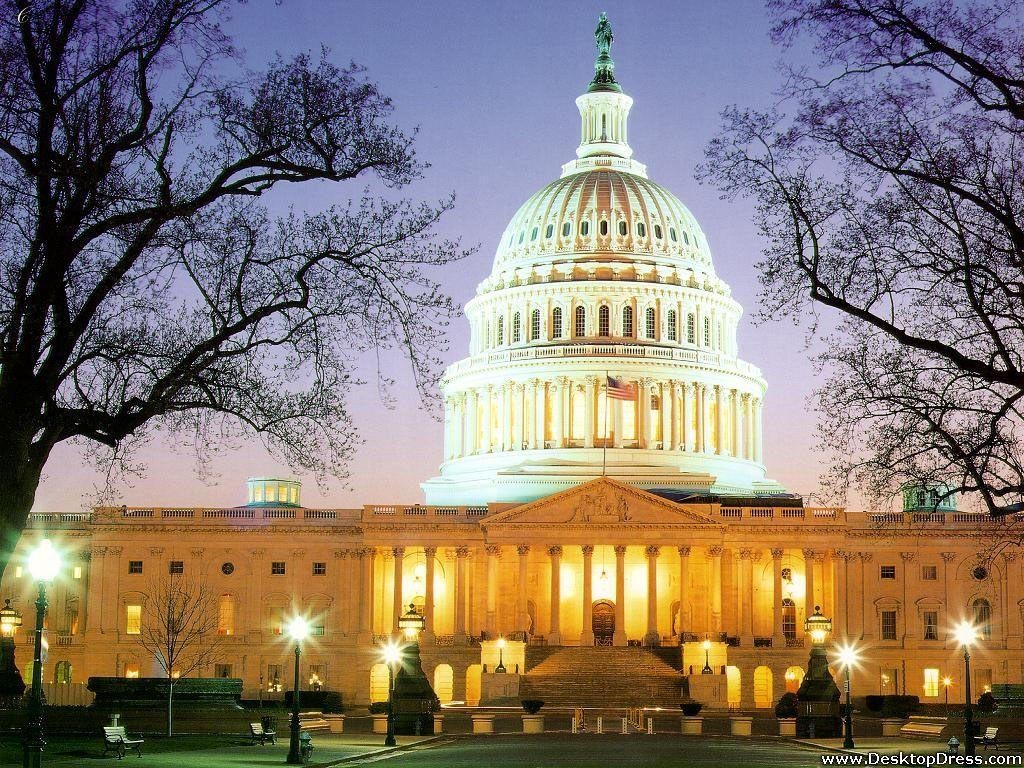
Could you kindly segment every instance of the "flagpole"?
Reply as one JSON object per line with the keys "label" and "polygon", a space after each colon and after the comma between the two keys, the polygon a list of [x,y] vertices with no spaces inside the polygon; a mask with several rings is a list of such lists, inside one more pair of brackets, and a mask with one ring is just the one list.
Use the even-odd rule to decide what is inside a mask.
{"label": "flagpole", "polygon": [[602,469],[602,477],[606,475],[606,463],[608,434],[608,413],[609,407],[608,384],[609,376],[608,371],[606,371],[605,394],[605,406],[603,438]]}

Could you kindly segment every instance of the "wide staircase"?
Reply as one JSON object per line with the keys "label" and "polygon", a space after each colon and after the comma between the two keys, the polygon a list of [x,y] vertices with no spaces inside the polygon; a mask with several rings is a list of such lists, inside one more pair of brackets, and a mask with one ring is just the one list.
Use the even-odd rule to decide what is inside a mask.
{"label": "wide staircase", "polygon": [[547,706],[563,706],[604,708],[627,707],[679,707],[684,679],[678,669],[666,660],[679,655],[679,649],[647,649],[635,647],[527,647],[527,671],[520,682],[520,699],[542,699]]}

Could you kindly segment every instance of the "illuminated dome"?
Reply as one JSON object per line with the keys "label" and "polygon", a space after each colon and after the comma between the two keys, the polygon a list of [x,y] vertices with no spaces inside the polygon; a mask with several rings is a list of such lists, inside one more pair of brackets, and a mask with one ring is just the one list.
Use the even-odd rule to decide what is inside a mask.
{"label": "illuminated dome", "polygon": [[575,101],[581,116],[581,140],[574,159],[563,166],[561,176],[530,197],[511,219],[500,240],[490,275],[482,281],[465,311],[471,327],[470,356],[449,367],[441,383],[445,402],[445,458],[440,475],[423,484],[429,504],[477,505],[493,501],[531,501],[604,474],[639,487],[741,495],[779,493],[785,489],[766,478],[761,458],[761,405],[766,386],[757,368],[739,359],[736,332],[743,310],[715,273],[707,240],[693,215],[671,192],[647,178],[646,167],[633,159],[626,129],[633,101],[618,85],[610,56],[611,28],[603,18],[597,34],[599,54],[590,88]]}

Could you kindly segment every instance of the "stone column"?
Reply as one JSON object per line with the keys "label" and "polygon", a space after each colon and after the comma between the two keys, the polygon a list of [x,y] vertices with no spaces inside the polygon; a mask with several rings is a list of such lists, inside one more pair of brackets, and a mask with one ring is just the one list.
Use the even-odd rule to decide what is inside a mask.
{"label": "stone column", "polygon": [[762,430],[762,404],[760,399],[756,399],[754,405],[754,460],[759,463],[762,462],[763,450],[762,439],[763,441]]}
{"label": "stone column", "polygon": [[696,430],[695,452],[706,452],[706,428],[705,393],[706,389],[705,385],[701,383],[697,383],[694,388],[695,400]]}
{"label": "stone column", "polygon": [[866,574],[867,564],[873,561],[873,552],[859,552],[860,566],[860,619],[862,631],[862,640],[874,640],[876,623],[874,613],[867,608],[873,600],[874,596],[867,593],[866,586]]}
{"label": "stone column", "polygon": [[[904,551],[899,553],[903,563],[901,578],[903,590],[902,610],[898,611],[898,634],[901,639],[901,643],[904,648],[908,647],[908,643],[914,642],[911,638],[911,605],[910,596],[918,594],[915,588],[917,580],[911,573],[917,569],[912,565],[916,559],[916,551]],[[902,632],[899,632],[899,622],[902,618]]]}
{"label": "stone column", "polygon": [[661,443],[662,450],[666,451],[671,449],[672,424],[672,409],[673,405],[672,388],[669,383],[663,382],[660,385]]}
{"label": "stone column", "polygon": [[531,548],[527,545],[519,545],[517,549],[519,570],[518,579],[517,612],[517,629],[525,634],[530,630],[530,619],[528,611],[528,555]]}
{"label": "stone column", "polygon": [[685,618],[686,614],[685,608],[689,595],[689,565],[690,547],[686,546],[679,546],[678,551],[680,558],[679,584],[678,599],[679,605],[676,632],[682,644],[686,630]]}
{"label": "stone column", "polygon": [[720,455],[724,453],[725,434],[724,423],[724,405],[722,387],[719,385],[715,385],[716,423],[716,428],[715,453]]}
{"label": "stone column", "polygon": [[1020,592],[1020,573],[1016,564],[1018,557],[1016,552],[1004,551],[1002,555],[1004,562],[1004,570],[1006,605],[1004,622],[1007,646],[1010,649],[1020,649],[1022,645],[1022,631],[1021,612],[1018,604]]}
{"label": "stone column", "polygon": [[940,555],[943,561],[943,585],[945,597],[943,607],[944,615],[940,616],[940,625],[944,625],[947,628],[943,638],[947,643],[953,636],[953,625],[957,617],[950,610],[952,605],[951,601],[952,597],[950,593],[951,586],[950,571],[951,564],[955,562],[957,555],[955,552],[941,552]]}
{"label": "stone column", "polygon": [[[106,548],[103,572],[103,593],[101,615],[101,631],[116,632],[122,629],[123,623],[120,604],[120,592],[118,585],[120,574],[126,570],[120,558],[124,547],[114,546]],[[30,611],[24,611],[24,619],[27,626],[32,626],[31,622],[32,618]],[[25,633],[30,636],[30,632]]]}
{"label": "stone column", "polygon": [[641,449],[648,448],[651,440],[650,431],[650,379],[642,379],[638,381],[638,399],[637,410],[638,434],[637,432],[638,445]]}
{"label": "stone column", "polygon": [[484,406],[481,414],[483,421],[481,432],[481,452],[486,453],[491,452],[493,444],[492,425],[492,390],[489,385],[482,390],[484,401]]}
{"label": "stone column", "polygon": [[524,407],[525,385],[518,383],[513,383],[511,389],[513,401],[513,441],[512,450],[518,451],[523,449],[525,437],[525,425],[524,421],[525,411]]}
{"label": "stone column", "polygon": [[562,552],[562,546],[553,546],[548,549],[551,570],[550,583],[550,612],[548,644],[557,646],[561,645],[560,630],[560,568]]}
{"label": "stone column", "polygon": [[833,637],[848,638],[853,637],[849,613],[848,601],[849,587],[849,553],[838,549],[833,552],[833,561],[837,564],[836,583],[836,609],[835,613]]}
{"label": "stone column", "polygon": [[773,624],[772,630],[773,648],[785,648],[785,638],[782,625],[783,617],[783,610],[782,561],[784,550],[780,548],[774,548],[770,550],[773,561]]}
{"label": "stone column", "polygon": [[466,563],[470,548],[464,546],[456,547],[456,582],[455,625],[454,631],[457,642],[464,644],[467,638],[466,623],[467,568]]}
{"label": "stone column", "polygon": [[658,546],[651,545],[646,548],[647,562],[647,630],[644,640],[645,645],[652,646],[660,645],[660,636],[657,619],[657,561],[660,550]]}
{"label": "stone column", "polygon": [[731,415],[732,426],[731,455],[737,458],[740,454],[740,423],[741,419],[740,414],[740,393],[734,388],[730,393]]}
{"label": "stone column", "polygon": [[722,631],[722,576],[721,572],[723,547],[714,545],[707,550],[711,565],[711,581],[710,622],[711,633],[714,640],[718,641],[718,636]]}
{"label": "stone column", "polygon": [[624,625],[625,609],[625,559],[626,547],[620,545],[614,547],[616,559],[616,588],[615,611],[615,625],[613,639],[613,646],[624,646],[628,643]]}
{"label": "stone column", "polygon": [[[805,568],[805,599],[804,603],[805,615],[805,619],[814,614],[816,604],[815,599],[815,569],[816,551],[809,549],[804,549],[803,552]],[[805,640],[805,644],[810,642],[809,636]]]}
{"label": "stone column", "polygon": [[753,603],[752,599],[753,593],[752,561],[753,553],[751,549],[744,548],[739,551],[740,563],[740,583],[741,601],[740,642],[742,647],[753,647]]}
{"label": "stone column", "polygon": [[487,558],[486,585],[486,605],[485,626],[488,637],[493,638],[498,635],[497,620],[497,590],[498,569],[501,547],[494,545],[488,545],[485,550]]}
{"label": "stone column", "polygon": [[424,639],[430,641],[435,637],[435,567],[436,547],[424,547],[425,561],[425,573],[424,612],[425,626],[423,634]]}
{"label": "stone column", "polygon": [[399,626],[399,620],[404,611],[403,586],[404,547],[393,547],[392,552],[394,557],[393,584],[393,618],[391,631],[397,633]]}
{"label": "stone column", "polygon": [[372,610],[374,590],[373,575],[376,552],[373,548],[367,547],[359,550],[357,554],[359,559],[361,575],[360,582],[359,607],[359,624],[358,643],[363,644],[370,643],[372,638]]}
{"label": "stone column", "polygon": [[592,646],[594,642],[594,636],[592,624],[592,606],[593,602],[592,591],[592,572],[593,568],[592,561],[594,547],[590,545],[581,546],[583,558],[583,594],[582,603],[583,626],[580,638],[580,646]]}
{"label": "stone column", "polygon": [[692,419],[694,411],[694,385],[687,382],[681,383],[682,395],[682,410],[680,416],[680,444],[684,451],[689,452],[694,451],[694,446],[690,438],[690,423]]}
{"label": "stone column", "polygon": [[[335,619],[331,623],[330,634],[340,637],[350,632],[349,622],[351,613],[351,607],[348,599],[351,580],[349,572],[349,550],[340,549],[333,552],[336,568],[335,592],[338,596],[334,604]],[[259,614],[247,612],[253,620]],[[252,585],[248,585],[251,590]]]}
{"label": "stone column", "polygon": [[543,449],[545,445],[546,407],[546,391],[545,382],[538,380],[534,380],[534,419],[535,423],[533,439],[533,447],[537,449]]}
{"label": "stone column", "polygon": [[670,422],[670,436],[669,449],[672,451],[678,451],[680,446],[680,439],[681,417],[679,406],[679,391],[678,382],[672,381],[669,390],[672,404],[672,408]]}
{"label": "stone column", "polygon": [[587,377],[585,383],[585,404],[584,411],[585,415],[584,424],[584,447],[590,448],[594,447],[596,404],[595,393],[596,379],[592,377]]}
{"label": "stone column", "polygon": [[467,432],[464,453],[467,455],[475,454],[478,448],[479,439],[478,420],[478,390],[472,389],[467,392]]}
{"label": "stone column", "polygon": [[749,460],[753,460],[754,456],[753,451],[753,437],[754,433],[753,420],[753,397],[748,393],[743,395],[743,401],[745,409],[745,432],[743,457]]}

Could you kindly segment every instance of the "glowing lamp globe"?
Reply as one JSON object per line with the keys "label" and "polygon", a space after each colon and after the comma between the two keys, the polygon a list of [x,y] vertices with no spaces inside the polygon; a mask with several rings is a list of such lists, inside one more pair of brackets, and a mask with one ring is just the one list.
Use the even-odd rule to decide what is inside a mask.
{"label": "glowing lamp globe", "polygon": [[702,646],[703,650],[707,651],[711,648],[711,644],[710,640],[704,640],[702,644]]}
{"label": "glowing lamp globe", "polygon": [[399,618],[398,625],[399,629],[403,632],[406,638],[410,640],[415,640],[419,633],[424,629],[425,623],[424,617],[417,612],[414,604],[410,604],[408,611]]}
{"label": "glowing lamp globe", "polygon": [[842,667],[849,669],[856,665],[858,658],[857,650],[851,646],[843,646],[838,649],[838,659]]}
{"label": "glowing lamp globe", "polygon": [[383,657],[385,662],[390,665],[394,665],[401,660],[401,652],[398,646],[393,643],[390,643],[383,648]]}
{"label": "glowing lamp globe", "polygon": [[975,642],[977,638],[977,630],[973,625],[967,622],[963,622],[955,628],[955,636],[958,643],[962,646],[969,646]]}
{"label": "glowing lamp globe", "polygon": [[826,641],[832,630],[832,620],[822,615],[820,611],[820,606],[815,606],[815,610],[814,614],[806,619],[804,624],[805,633],[809,635],[815,645],[822,645]]}
{"label": "glowing lamp globe", "polygon": [[30,554],[28,560],[28,569],[34,580],[38,582],[50,582],[55,578],[61,567],[61,557],[49,539],[43,539],[40,543]]}
{"label": "glowing lamp globe", "polygon": [[297,642],[304,640],[309,635],[309,626],[307,621],[302,617],[294,617],[289,624],[287,630],[289,636]]}
{"label": "glowing lamp globe", "polygon": [[17,610],[11,607],[10,600],[6,598],[4,608],[0,610],[0,634],[4,637],[12,637],[16,629],[22,625],[22,616]]}

